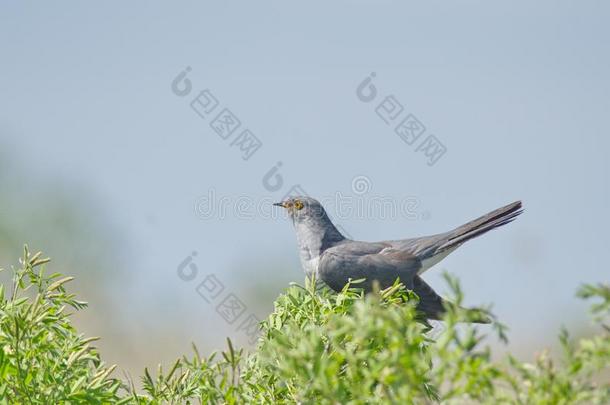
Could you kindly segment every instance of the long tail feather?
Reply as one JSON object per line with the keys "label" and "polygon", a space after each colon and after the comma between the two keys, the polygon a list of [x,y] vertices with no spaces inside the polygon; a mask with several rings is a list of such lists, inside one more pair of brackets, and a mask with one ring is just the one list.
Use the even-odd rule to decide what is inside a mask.
{"label": "long tail feather", "polygon": [[437,253],[445,250],[454,248],[469,240],[481,235],[493,229],[511,222],[519,215],[523,212],[521,200],[495,210],[481,217],[467,223],[457,228],[449,233],[447,241],[438,248]]}

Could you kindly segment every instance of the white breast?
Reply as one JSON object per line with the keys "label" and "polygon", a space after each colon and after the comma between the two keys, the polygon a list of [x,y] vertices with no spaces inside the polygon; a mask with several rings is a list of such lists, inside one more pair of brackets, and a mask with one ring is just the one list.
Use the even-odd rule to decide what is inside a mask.
{"label": "white breast", "polygon": [[301,257],[301,260],[302,266],[306,274],[311,277],[313,275],[315,275],[317,279],[318,277],[318,269],[320,258],[318,255],[317,257],[309,258]]}

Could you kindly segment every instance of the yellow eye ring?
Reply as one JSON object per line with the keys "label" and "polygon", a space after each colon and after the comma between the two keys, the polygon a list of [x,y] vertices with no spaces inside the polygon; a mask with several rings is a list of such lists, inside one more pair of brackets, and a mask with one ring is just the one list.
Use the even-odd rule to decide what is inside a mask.
{"label": "yellow eye ring", "polygon": [[298,210],[301,210],[304,206],[303,202],[299,201],[301,200],[296,200],[294,203],[294,208]]}

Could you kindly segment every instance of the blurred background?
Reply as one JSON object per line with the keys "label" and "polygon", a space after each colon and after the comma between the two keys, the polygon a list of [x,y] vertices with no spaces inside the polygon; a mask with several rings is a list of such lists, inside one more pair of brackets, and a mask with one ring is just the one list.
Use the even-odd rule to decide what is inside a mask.
{"label": "blurred background", "polygon": [[[6,2],[0,14],[0,267],[8,268],[18,260],[24,242],[52,257],[50,270],[77,276],[72,288],[91,307],[74,318],[83,334],[101,336],[102,358],[137,376],[144,368],[167,363],[188,352],[192,341],[204,352],[224,347],[227,335],[241,345],[251,345],[248,320],[265,318],[278,294],[292,281],[304,283],[291,223],[269,205],[296,189],[328,202],[330,214],[350,237],[363,240],[394,239],[443,232],[516,199],[523,199],[526,211],[516,222],[465,245],[424,276],[440,293],[448,290],[440,275],[444,269],[460,277],[468,305],[492,304],[495,314],[510,327],[508,347],[497,345],[498,354],[508,349],[525,359],[553,342],[562,324],[587,334],[586,306],[573,295],[582,282],[608,281],[607,259],[610,196],[609,165],[610,61],[608,3],[602,1],[493,3],[480,1],[438,2],[347,1],[294,3],[274,2],[106,3],[102,4]],[[409,135],[396,129],[409,114],[417,119]],[[353,209],[339,210],[337,201]]]}

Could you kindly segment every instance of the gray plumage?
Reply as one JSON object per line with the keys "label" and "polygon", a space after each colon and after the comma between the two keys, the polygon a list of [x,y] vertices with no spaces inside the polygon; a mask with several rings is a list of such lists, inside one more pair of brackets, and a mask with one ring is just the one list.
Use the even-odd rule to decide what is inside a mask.
{"label": "gray plumage", "polygon": [[335,227],[322,206],[318,201],[310,197],[298,196],[276,204],[287,209],[295,227],[301,262],[308,276],[314,275],[336,291],[340,291],[350,279],[366,279],[364,283],[357,285],[370,293],[376,280],[382,289],[391,286],[397,278],[409,289],[413,290],[420,298],[418,309],[431,319],[438,319],[444,311],[442,298],[436,294],[430,286],[424,282],[420,275],[467,241],[514,220],[522,211],[522,203],[518,201],[493,211],[483,216],[445,233],[424,237],[376,242],[366,242],[347,239]]}

